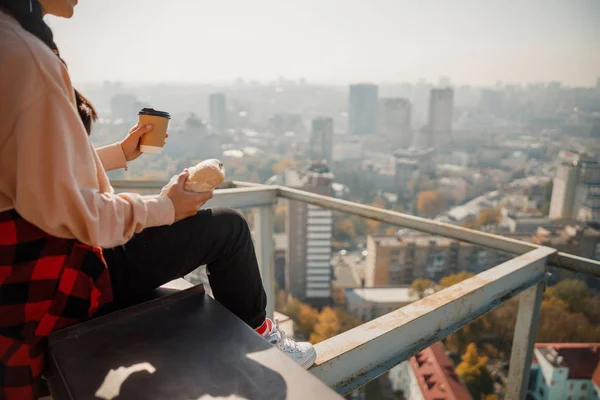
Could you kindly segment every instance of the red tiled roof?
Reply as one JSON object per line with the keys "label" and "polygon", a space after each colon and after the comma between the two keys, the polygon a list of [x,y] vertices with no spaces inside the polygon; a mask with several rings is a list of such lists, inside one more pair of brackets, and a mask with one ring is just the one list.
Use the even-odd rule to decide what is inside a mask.
{"label": "red tiled roof", "polygon": [[455,372],[455,366],[446,354],[443,345],[438,342],[414,356],[410,360],[410,365],[416,377],[423,396],[425,400],[471,400],[472,398],[467,389],[463,386]]}
{"label": "red tiled roof", "polygon": [[558,366],[556,362],[551,363],[555,366],[569,368],[569,372],[568,379],[588,379],[593,381],[596,385],[600,386],[600,343],[539,343],[534,346],[539,349],[544,349],[553,348],[563,360]]}

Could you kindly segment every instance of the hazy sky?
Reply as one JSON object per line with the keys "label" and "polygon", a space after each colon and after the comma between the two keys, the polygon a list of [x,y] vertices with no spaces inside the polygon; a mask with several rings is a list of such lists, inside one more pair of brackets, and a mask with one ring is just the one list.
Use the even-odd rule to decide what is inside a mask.
{"label": "hazy sky", "polygon": [[282,76],[295,79],[303,76],[310,81],[345,83],[352,81],[415,81],[421,78],[436,82],[441,75],[448,75],[454,82],[472,84],[492,84],[499,80],[519,82],[559,80],[568,84],[592,86],[600,75],[600,0],[264,0],[80,0],[72,20],[48,18],[55,33],[55,38],[76,82],[87,82],[103,80],[212,82],[239,78],[269,80]]}

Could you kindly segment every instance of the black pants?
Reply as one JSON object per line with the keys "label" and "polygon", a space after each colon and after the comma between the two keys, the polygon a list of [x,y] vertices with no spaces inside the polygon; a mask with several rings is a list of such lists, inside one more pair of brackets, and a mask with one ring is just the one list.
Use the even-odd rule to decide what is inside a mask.
{"label": "black pants", "polygon": [[122,246],[104,250],[104,256],[110,272],[114,298],[114,305],[124,304],[172,280],[186,275],[201,265],[206,264],[210,285],[215,299],[253,328],[260,326],[265,320],[266,296],[261,279],[249,228],[247,222],[241,214],[234,210],[222,208],[216,208],[200,211],[194,216],[178,222],[172,225],[146,229]]}

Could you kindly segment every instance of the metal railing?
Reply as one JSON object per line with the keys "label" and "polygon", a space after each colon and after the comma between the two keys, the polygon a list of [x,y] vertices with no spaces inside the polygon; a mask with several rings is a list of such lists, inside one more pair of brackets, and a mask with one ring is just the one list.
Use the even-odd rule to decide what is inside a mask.
{"label": "metal railing", "polygon": [[[239,182],[230,182],[227,189],[217,190],[207,207],[215,205],[236,208],[255,208],[255,239],[263,281],[268,297],[268,314],[272,316],[274,300],[274,251],[272,238],[274,221],[273,206],[279,198],[298,201],[329,209],[376,220],[389,224],[442,236],[518,255],[510,260],[461,282],[320,343],[316,345],[318,359],[310,371],[341,394],[346,394],[384,373],[393,367],[474,320],[516,295],[521,293],[512,347],[506,395],[507,399],[525,399],[538,321],[548,265],[600,277],[600,262],[560,252],[551,248],[408,215],[280,186],[270,186]],[[154,191],[163,186],[165,182],[113,181],[113,186],[118,190]]]}

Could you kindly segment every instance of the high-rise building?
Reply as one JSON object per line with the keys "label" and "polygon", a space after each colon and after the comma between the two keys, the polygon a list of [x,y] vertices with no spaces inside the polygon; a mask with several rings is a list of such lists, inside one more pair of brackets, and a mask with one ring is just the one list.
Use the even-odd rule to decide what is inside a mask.
{"label": "high-rise building", "polygon": [[559,154],[559,163],[554,180],[549,215],[552,219],[571,217],[590,222],[600,222],[600,163],[591,156],[562,150]]}
{"label": "high-rise building", "polygon": [[349,108],[348,112],[349,132],[352,135],[367,135],[377,132],[378,89],[378,86],[373,84],[355,84],[350,86],[349,99]]}
{"label": "high-rise building", "polygon": [[600,350],[599,343],[537,343],[534,348],[534,358],[531,368],[529,379],[527,398],[550,400],[589,400],[598,399],[600,395]]}
{"label": "high-rise building", "polygon": [[319,160],[326,160],[330,165],[333,157],[333,126],[334,122],[332,118],[328,117],[317,117],[312,120],[312,127],[310,141],[310,148],[309,150],[311,159],[316,161]]}
{"label": "high-rise building", "polygon": [[[286,222],[286,231],[288,235],[288,250],[286,256],[286,289],[293,296],[318,307],[331,303],[332,295],[331,287],[332,277],[332,268],[331,264],[332,254],[331,246],[332,242],[333,218],[332,211],[300,202],[289,200],[288,205],[288,210]],[[332,196],[332,188],[333,176],[326,163],[313,163],[307,172],[301,177],[296,170],[287,170],[286,175],[295,175],[295,177],[286,176],[286,183],[292,187],[327,196]]]}
{"label": "high-rise building", "polygon": [[480,103],[480,107],[484,110],[494,115],[501,115],[504,109],[504,103],[505,101],[504,96],[504,92],[500,90],[485,89],[481,91]]}
{"label": "high-rise building", "polygon": [[212,133],[222,134],[226,132],[227,126],[227,112],[226,99],[225,94],[219,92],[210,94],[209,99],[209,113],[210,123],[212,127]]}
{"label": "high-rise building", "polygon": [[378,127],[380,133],[389,137],[393,145],[402,148],[407,148],[411,146],[413,141],[411,126],[411,104],[409,100],[405,98],[387,98],[381,100],[380,115],[380,119]]}
{"label": "high-rise building", "polygon": [[394,236],[367,236],[367,254],[365,276],[365,286],[372,287],[394,285],[410,285],[416,278],[425,278],[437,281],[443,277],[463,269],[477,273],[499,264],[508,259],[508,255],[493,251],[489,251],[467,243],[445,238],[422,234],[405,234]]}
{"label": "high-rise building", "polygon": [[452,88],[445,88],[443,89],[432,89],[430,94],[428,132],[428,140],[427,147],[437,146],[438,147],[447,145],[451,142],[454,96],[454,92]]}

